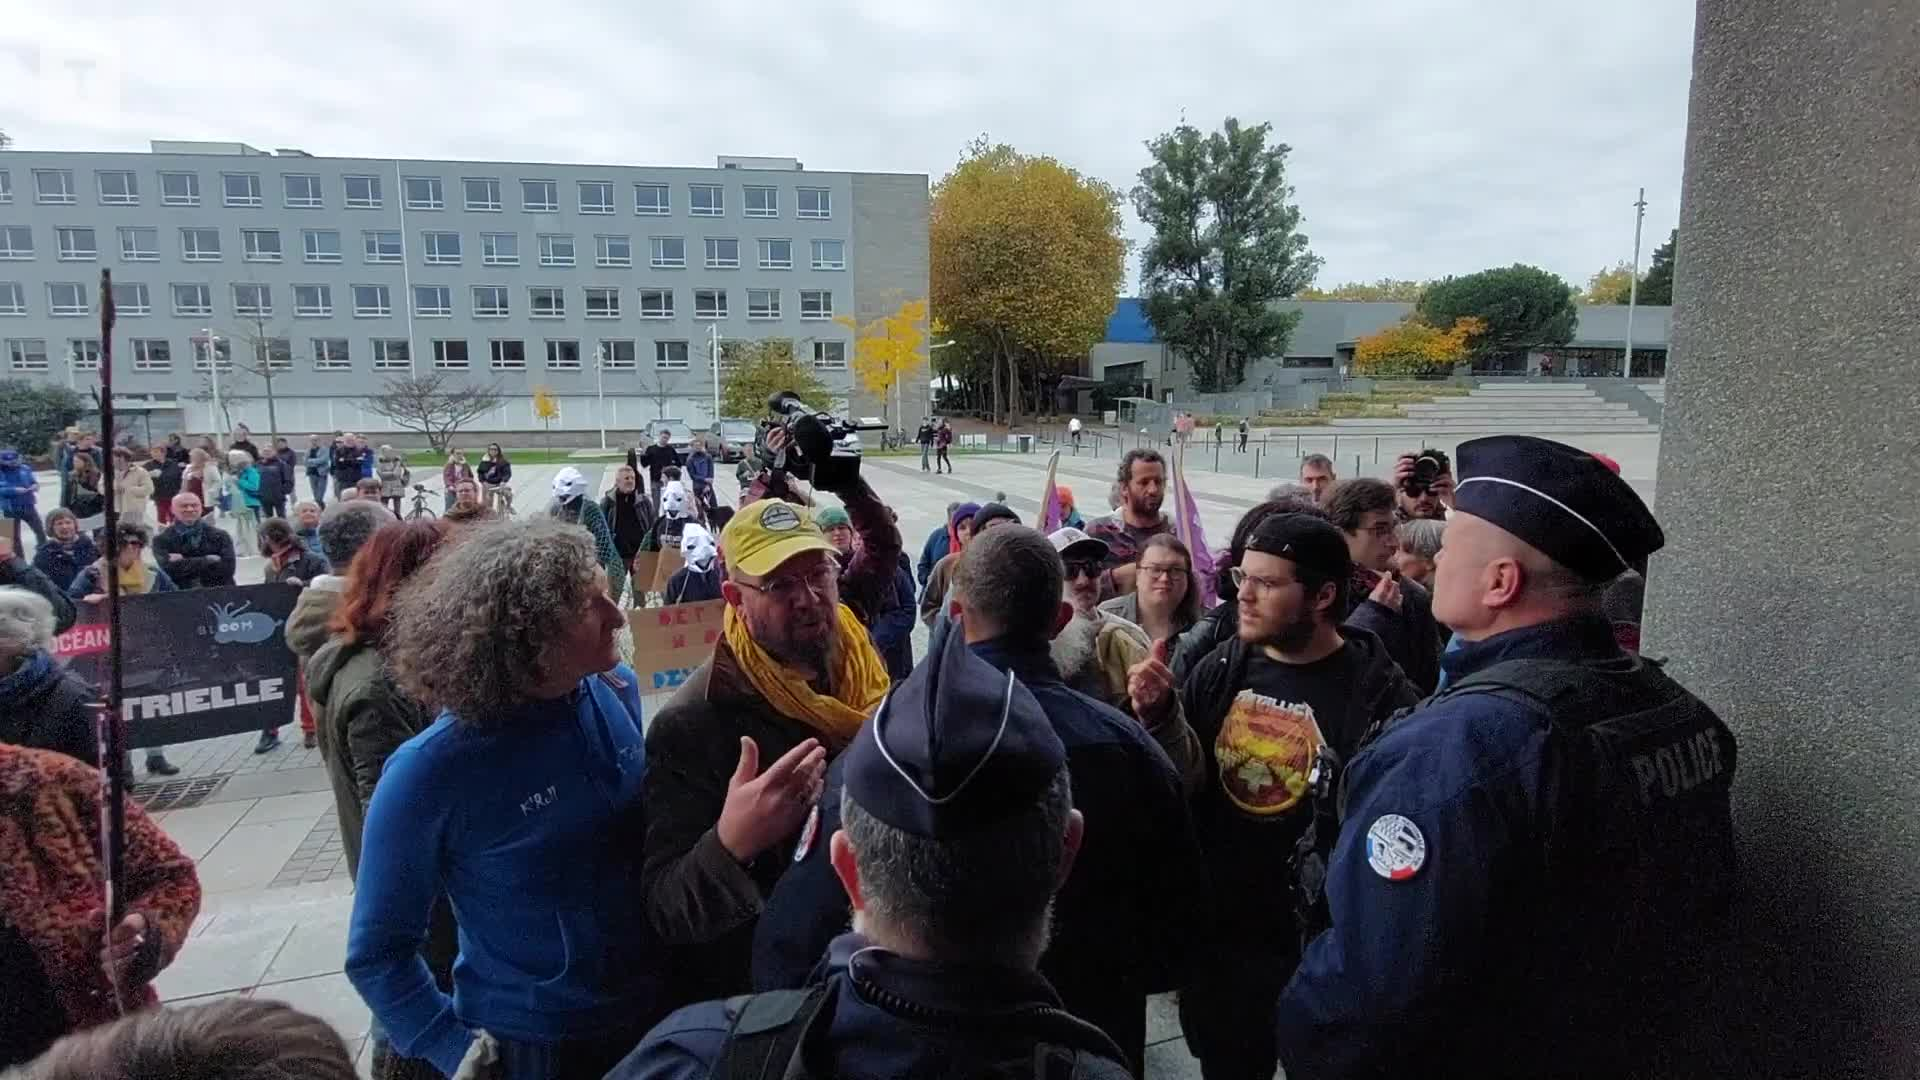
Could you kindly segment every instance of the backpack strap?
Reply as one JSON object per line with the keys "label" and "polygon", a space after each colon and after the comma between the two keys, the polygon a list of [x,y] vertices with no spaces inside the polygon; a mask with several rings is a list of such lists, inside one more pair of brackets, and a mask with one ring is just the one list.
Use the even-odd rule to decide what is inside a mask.
{"label": "backpack strap", "polygon": [[734,1017],[721,1050],[708,1075],[714,1080],[797,1080],[807,1075],[801,1059],[801,1050],[808,1033],[827,1000],[828,987],[823,982],[803,990],[780,990],[734,998],[726,1003]]}

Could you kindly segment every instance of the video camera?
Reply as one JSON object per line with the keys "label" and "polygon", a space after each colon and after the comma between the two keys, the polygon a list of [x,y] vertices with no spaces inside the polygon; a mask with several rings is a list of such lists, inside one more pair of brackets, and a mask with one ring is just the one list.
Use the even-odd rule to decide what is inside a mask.
{"label": "video camera", "polygon": [[[884,424],[859,424],[809,406],[790,390],[771,394],[768,400],[769,417],[759,424],[753,452],[759,460],[829,492],[858,477],[862,450],[858,432],[886,429]],[[769,449],[766,436],[777,427],[788,431],[787,445],[778,456]]]}
{"label": "video camera", "polygon": [[1417,498],[1427,493],[1435,481],[1450,471],[1450,459],[1445,452],[1437,449],[1425,449],[1413,459],[1413,472],[1401,481],[1401,490],[1411,497]]}

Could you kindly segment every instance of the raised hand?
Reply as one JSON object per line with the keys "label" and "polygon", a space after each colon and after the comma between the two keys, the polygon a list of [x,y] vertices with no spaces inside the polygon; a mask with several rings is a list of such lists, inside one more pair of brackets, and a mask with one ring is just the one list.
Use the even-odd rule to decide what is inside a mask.
{"label": "raised hand", "polygon": [[1149,655],[1128,669],[1128,693],[1135,716],[1145,722],[1152,718],[1158,718],[1171,705],[1174,677],[1170,667],[1170,649],[1168,639],[1163,638],[1154,642]]}
{"label": "raised hand", "polygon": [[784,840],[799,827],[819,796],[826,768],[826,750],[816,739],[806,739],[761,773],[758,746],[751,738],[743,737],[736,771],[729,780],[727,798],[715,829],[720,842],[737,861],[746,862]]}

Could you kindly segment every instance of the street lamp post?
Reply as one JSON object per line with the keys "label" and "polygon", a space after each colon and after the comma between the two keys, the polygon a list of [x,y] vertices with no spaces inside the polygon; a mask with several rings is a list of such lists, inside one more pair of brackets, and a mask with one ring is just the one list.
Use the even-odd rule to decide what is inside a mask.
{"label": "street lamp post", "polygon": [[712,420],[717,423],[721,417],[720,354],[721,336],[716,325],[710,325],[708,330],[712,373],[712,391],[713,395]]}
{"label": "street lamp post", "polygon": [[605,407],[604,380],[604,370],[607,358],[607,343],[602,341],[596,351],[596,376],[597,414],[599,418],[600,449],[604,451],[608,448],[607,443],[607,429]]}
{"label": "street lamp post", "polygon": [[1630,279],[1630,292],[1626,323],[1622,377],[1631,377],[1634,319],[1637,300],[1638,258],[1640,253],[1644,215],[1647,204],[1642,186],[1635,204],[1636,218],[1633,258]]}
{"label": "street lamp post", "polygon": [[212,426],[218,423],[221,410],[221,399],[217,358],[217,340],[211,326],[202,328],[206,338],[205,345],[209,365],[211,396],[210,429],[217,431],[221,429]]}

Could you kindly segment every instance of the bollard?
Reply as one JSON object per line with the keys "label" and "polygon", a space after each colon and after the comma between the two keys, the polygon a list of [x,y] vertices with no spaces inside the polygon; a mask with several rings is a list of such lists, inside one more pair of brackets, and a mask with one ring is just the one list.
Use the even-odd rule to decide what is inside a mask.
{"label": "bollard", "polygon": [[1374,456],[1375,464],[1380,463],[1380,437],[1376,436],[1374,440]]}
{"label": "bollard", "polygon": [[1355,463],[1354,476],[1362,475],[1362,454],[1355,453]]}
{"label": "bollard", "polygon": [[1264,445],[1264,439],[1262,446],[1255,446],[1254,479],[1260,479],[1261,456]]}
{"label": "bollard", "polygon": [[1296,434],[1296,450],[1295,457],[1297,459],[1303,456],[1301,452],[1302,449],[1301,438],[1300,434]]}
{"label": "bollard", "polygon": [[1215,446],[1215,454],[1214,471],[1218,474],[1220,463],[1220,454],[1221,444],[1216,441]]}
{"label": "bollard", "polygon": [[1330,457],[1337,461],[1339,453],[1339,434],[1333,435],[1333,445]]}

